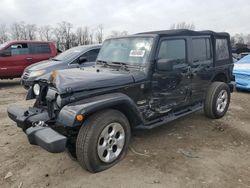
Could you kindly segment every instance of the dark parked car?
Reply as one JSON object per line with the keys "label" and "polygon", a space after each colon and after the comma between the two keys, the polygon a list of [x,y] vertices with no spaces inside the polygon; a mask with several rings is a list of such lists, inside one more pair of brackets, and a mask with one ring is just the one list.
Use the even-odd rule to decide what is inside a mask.
{"label": "dark parked car", "polygon": [[136,129],[152,129],[198,110],[204,109],[205,114],[210,118],[214,119],[223,117],[228,109],[230,101],[230,94],[233,90],[233,85],[231,84],[233,64],[229,34],[206,31],[199,32],[187,30],[172,30],[168,31],[159,31],[143,33],[114,39],[109,39],[104,42],[97,59],[97,67],[56,71],[51,74],[49,79],[41,79],[28,92],[27,99],[37,98],[34,107],[26,109],[15,106],[8,108],[8,114],[26,134],[30,143],[40,146],[50,152],[61,152],[68,148],[72,155],[76,157],[81,166],[92,172],[98,172],[111,167],[124,157],[128,147],[132,131]]}
{"label": "dark parked car", "polygon": [[10,41],[0,45],[0,79],[10,79],[20,77],[26,67],[37,62],[51,58],[57,55],[57,50],[53,42],[35,41]]}
{"label": "dark parked car", "polygon": [[73,68],[82,67],[92,66],[95,65],[95,62],[98,54],[101,47],[101,45],[87,45],[83,46],[80,46],[74,47],[62,53],[55,57],[45,61],[39,62],[30,66],[26,68],[22,76],[21,80],[21,84],[27,89],[31,86],[33,85],[34,80],[41,76],[51,72],[55,70],[69,69]]}

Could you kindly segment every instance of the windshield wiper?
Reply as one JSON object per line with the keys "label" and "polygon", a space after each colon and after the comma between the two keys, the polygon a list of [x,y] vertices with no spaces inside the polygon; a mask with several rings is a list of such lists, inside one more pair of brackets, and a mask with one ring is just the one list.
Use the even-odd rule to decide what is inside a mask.
{"label": "windshield wiper", "polygon": [[120,62],[111,62],[111,66],[112,64],[116,66],[118,65],[118,66],[126,69],[130,68],[134,68],[139,69],[142,67],[137,65],[132,65],[128,63]]}
{"label": "windshield wiper", "polygon": [[55,59],[57,58],[52,58],[51,60],[55,61],[59,61],[61,60]]}
{"label": "windshield wiper", "polygon": [[127,63],[121,62],[109,62],[101,60],[98,60],[97,63],[101,63],[103,66],[108,66],[116,68],[121,69],[128,71],[129,71],[129,68],[135,68],[140,69],[140,66],[131,65]]}

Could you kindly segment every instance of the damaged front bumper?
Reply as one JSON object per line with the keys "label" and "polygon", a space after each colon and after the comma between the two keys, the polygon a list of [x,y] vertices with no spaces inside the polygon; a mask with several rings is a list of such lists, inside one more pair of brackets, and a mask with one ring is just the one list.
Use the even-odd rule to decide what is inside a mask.
{"label": "damaged front bumper", "polygon": [[30,144],[37,145],[50,152],[55,153],[63,152],[66,148],[67,138],[46,125],[45,121],[46,122],[50,120],[47,111],[42,110],[37,108],[33,108],[25,109],[14,106],[7,108],[8,115],[11,119],[17,123],[17,126],[23,129],[27,136]]}

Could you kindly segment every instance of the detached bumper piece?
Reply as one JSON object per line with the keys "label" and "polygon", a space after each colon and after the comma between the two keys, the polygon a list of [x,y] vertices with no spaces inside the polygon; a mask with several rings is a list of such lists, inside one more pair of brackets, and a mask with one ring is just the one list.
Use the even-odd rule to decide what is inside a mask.
{"label": "detached bumper piece", "polygon": [[14,106],[7,109],[8,115],[11,119],[17,123],[17,126],[23,129],[27,135],[30,144],[37,145],[50,152],[55,153],[63,152],[66,148],[67,138],[44,124],[41,126],[36,123],[39,122],[45,122],[49,120],[48,114],[47,112],[40,109],[35,108],[25,109]]}
{"label": "detached bumper piece", "polygon": [[65,150],[67,139],[66,137],[58,133],[52,129],[48,127],[43,127],[38,126],[34,127],[31,127],[26,130],[26,132],[29,142],[34,145],[38,145],[44,149],[50,152],[55,153],[63,152]]}

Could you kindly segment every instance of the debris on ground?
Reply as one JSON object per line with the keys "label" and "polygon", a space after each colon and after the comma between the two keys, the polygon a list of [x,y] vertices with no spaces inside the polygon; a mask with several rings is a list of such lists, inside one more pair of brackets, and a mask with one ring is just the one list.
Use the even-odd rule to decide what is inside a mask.
{"label": "debris on ground", "polygon": [[199,156],[192,154],[194,153],[189,150],[185,150],[180,148],[177,150],[177,153],[180,153],[189,158],[201,158]]}
{"label": "debris on ground", "polygon": [[134,150],[130,145],[129,147],[130,151],[137,155],[148,157],[150,157],[150,156],[146,150],[144,150],[144,153],[140,153],[136,151],[135,152],[135,148]]}
{"label": "debris on ground", "polygon": [[160,180],[154,180],[153,183],[158,184],[160,183]]}
{"label": "debris on ground", "polygon": [[23,184],[23,182],[20,182],[19,186],[17,187],[20,188],[21,188]]}
{"label": "debris on ground", "polygon": [[8,172],[4,178],[5,179],[7,179],[13,176],[13,173],[12,172]]}

